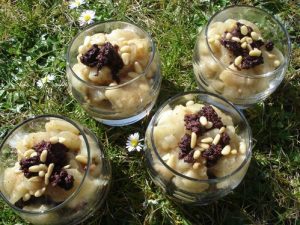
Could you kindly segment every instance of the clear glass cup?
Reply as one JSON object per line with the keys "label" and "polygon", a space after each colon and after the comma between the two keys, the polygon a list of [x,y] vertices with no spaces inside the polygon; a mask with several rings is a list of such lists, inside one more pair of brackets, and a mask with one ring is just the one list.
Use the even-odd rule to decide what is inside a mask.
{"label": "clear glass cup", "polygon": [[[107,21],[109,22],[97,23],[89,26],[75,36],[68,49],[67,56],[67,74],[69,85],[69,89],[73,96],[91,116],[102,123],[112,126],[121,126],[134,123],[142,119],[150,112],[154,105],[158,96],[162,79],[161,74],[159,54],[151,37],[148,33],[137,26],[126,22],[116,21]],[[139,71],[133,71],[134,77],[128,81],[116,85],[100,86],[86,80],[79,74],[74,71],[73,66],[78,63],[78,47],[83,44],[86,36],[90,36],[99,33],[103,33],[107,34],[116,29],[128,29],[133,31],[141,37],[148,40],[150,57],[143,70]]]}
{"label": "clear glass cup", "polygon": [[[177,94],[163,104],[153,117],[148,126],[145,137],[145,144],[146,162],[150,176],[156,185],[160,187],[171,199],[181,203],[196,205],[201,205],[210,203],[226,195],[239,185],[246,173],[251,160],[252,150],[252,137],[251,130],[246,119],[240,110],[223,98],[211,93],[196,91]],[[240,164],[229,173],[224,176],[218,177],[208,172],[208,179],[199,179],[188,176],[178,169],[179,167],[188,166],[188,171],[192,170],[191,166],[179,159],[177,155],[175,160],[177,167],[172,166],[175,161],[170,162],[165,159],[165,155],[160,154],[157,146],[163,143],[156,143],[154,136],[154,130],[157,126],[161,118],[166,117],[161,114],[180,105],[186,106],[184,105],[191,100],[197,103],[206,105],[208,104],[217,108],[227,115],[231,116],[234,124],[236,133],[245,140],[246,147],[246,151]],[[163,126],[169,126],[168,124],[164,123]],[[181,142],[178,139],[176,143]],[[175,147],[176,155],[177,151]]]}
{"label": "clear glass cup", "polygon": [[[100,207],[104,202],[109,189],[111,177],[111,169],[109,160],[105,157],[102,146],[98,141],[95,135],[86,128],[65,117],[54,115],[41,115],[27,120],[14,127],[4,139],[0,147],[0,195],[9,206],[19,215],[25,220],[33,224],[48,225],[77,224],[81,223],[96,212],[99,213]],[[35,157],[31,155],[24,156],[27,154],[24,146],[34,145],[43,140],[50,141],[49,137],[57,132],[63,137],[66,146],[72,145],[80,139],[80,150],[72,155],[70,150],[66,153],[69,161],[69,166],[65,169],[68,173],[73,175],[74,181],[74,185],[70,190],[66,190],[57,186],[53,187],[51,181],[47,186],[44,180],[47,174],[43,176],[39,174],[30,178],[24,176],[19,163],[22,157]],[[45,132],[45,124],[51,121],[55,121],[55,129],[47,127],[52,130]],[[64,135],[70,131],[75,135],[73,131],[79,135],[77,139],[69,139]],[[83,164],[74,162],[79,155],[84,156],[85,160]],[[36,185],[45,187],[41,195],[37,194]],[[26,200],[23,199],[29,194],[30,198]],[[48,168],[45,172],[49,170],[50,164]]]}
{"label": "clear glass cup", "polygon": [[[283,79],[286,72],[290,58],[290,41],[288,33],[282,24],[272,15],[261,9],[250,6],[232,6],[222,10],[211,17],[206,26],[204,26],[198,35],[194,49],[193,60],[193,67],[196,80],[200,88],[210,92],[216,93],[224,97],[232,102],[240,108],[246,108],[258,102],[262,101],[275,91]],[[231,63],[235,62],[233,57],[230,61],[224,57],[227,53],[222,45],[220,41],[213,41],[216,34],[222,37],[227,28],[225,26],[230,26],[230,22],[224,22],[229,19],[240,20],[246,20],[251,22],[256,26],[255,30],[260,32],[264,41],[271,40],[276,48],[271,52],[263,51],[264,64],[257,66],[250,70],[246,69],[239,70]],[[280,66],[274,69],[268,69],[274,65],[276,60],[280,61]],[[274,59],[274,54],[279,55],[278,59]]]}

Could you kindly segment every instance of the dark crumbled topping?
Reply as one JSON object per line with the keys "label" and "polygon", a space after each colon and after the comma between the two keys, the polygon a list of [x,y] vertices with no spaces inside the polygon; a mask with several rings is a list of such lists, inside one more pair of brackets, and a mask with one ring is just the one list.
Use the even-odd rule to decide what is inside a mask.
{"label": "dark crumbled topping", "polygon": [[222,154],[221,155],[222,147],[223,146],[219,145],[220,144],[216,145],[212,144],[208,149],[202,152],[202,158],[203,156],[206,160],[206,163],[207,167],[210,167],[216,164],[219,159],[221,158]]}
{"label": "dark crumbled topping", "polygon": [[[261,64],[265,63],[264,62],[262,55],[258,56],[250,56],[249,54],[250,50],[247,48],[242,48],[241,46],[241,42],[230,39],[226,39],[226,34],[230,32],[225,32],[223,36],[220,41],[222,45],[230,51],[235,57],[242,56],[242,61],[240,66],[238,65],[234,65],[239,69],[249,69]],[[251,32],[254,30],[249,26],[247,26],[237,21],[236,26],[236,27],[230,34],[234,37],[241,39],[245,37],[251,37]],[[266,43],[262,40],[261,39],[257,40],[251,40],[253,41],[250,45],[253,50],[255,48],[260,49],[264,44],[267,51],[272,51],[272,50],[274,46],[273,42],[270,41]],[[245,35],[244,36],[241,32],[241,27],[246,26],[249,32]]]}
{"label": "dark crumbled topping", "polygon": [[265,63],[264,62],[262,55],[257,57],[258,56],[251,56],[249,55],[244,57],[241,63],[241,68],[244,69],[249,69],[261,64]]}
{"label": "dark crumbled topping", "polygon": [[224,146],[225,148],[225,146],[230,144],[230,139],[229,135],[225,132],[223,132],[220,139],[219,144],[221,144],[223,148]]}
{"label": "dark crumbled topping", "polygon": [[20,159],[22,160],[19,162],[21,170],[23,171],[25,177],[28,178],[32,177],[33,176],[37,176],[37,173],[35,173],[29,172],[29,167],[36,165],[39,165],[40,164],[40,160],[39,156],[35,156],[33,157],[25,159],[27,158]]}
{"label": "dark crumbled topping", "polygon": [[196,133],[198,136],[201,132],[201,125],[199,121],[200,116],[197,114],[187,114],[189,115],[185,115],[184,120],[186,129]]}
{"label": "dark crumbled topping", "polygon": [[[66,146],[60,143],[51,144],[51,142],[42,141],[32,148],[37,152],[37,156],[26,158],[21,159],[20,164],[21,169],[23,172],[25,177],[28,178],[39,175],[37,173],[29,172],[29,167],[36,165],[43,164],[50,165],[48,164],[54,163],[55,166],[51,175],[49,179],[53,187],[57,185],[66,190],[68,190],[73,187],[74,180],[73,176],[68,174],[63,168],[67,163],[67,157],[66,153],[70,150]],[[47,150],[47,157],[45,163],[40,161],[40,156],[43,150]]]}
{"label": "dark crumbled topping", "polygon": [[272,51],[274,47],[274,43],[272,41],[268,41],[265,46],[266,50],[268,51]]}
{"label": "dark crumbled topping", "polygon": [[190,148],[191,142],[191,135],[187,134],[185,134],[181,139],[180,144],[179,142],[179,147],[181,151],[182,152],[187,153],[191,151],[191,146]]}
{"label": "dark crumbled topping", "polygon": [[193,159],[193,151],[190,146],[191,144],[191,136],[189,134],[185,134],[181,139],[181,140],[179,144],[180,151],[179,152],[179,159],[184,159],[184,162],[191,163],[192,163],[196,160]]}
{"label": "dark crumbled topping", "polygon": [[207,105],[205,106],[200,110],[199,115],[202,116],[206,117],[208,121],[212,122],[213,124],[212,129],[215,128],[219,128],[219,130],[222,126],[223,128],[223,124],[221,120],[221,119],[212,107],[213,106]]}
{"label": "dark crumbled topping", "polygon": [[70,190],[73,186],[74,179],[73,176],[68,174],[66,170],[62,169],[60,170],[56,170],[58,171],[53,172],[49,179],[52,186],[58,186],[65,189],[66,190]]}
{"label": "dark crumbled topping", "polygon": [[112,79],[116,81],[118,83],[120,82],[120,78],[118,76],[118,72],[123,68],[124,64],[122,59],[118,53],[118,48],[120,48],[116,45],[114,46],[113,47],[111,43],[107,42],[103,45],[99,46],[95,44],[84,54],[80,57],[81,62],[85,65],[89,66],[90,67],[94,67],[96,66],[98,70],[100,70],[105,66],[109,67],[111,71],[112,75]]}

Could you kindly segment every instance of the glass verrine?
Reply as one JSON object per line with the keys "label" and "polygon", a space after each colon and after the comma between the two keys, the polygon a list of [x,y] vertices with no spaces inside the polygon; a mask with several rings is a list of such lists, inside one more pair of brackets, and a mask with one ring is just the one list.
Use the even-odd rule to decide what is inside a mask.
{"label": "glass verrine", "polygon": [[[149,34],[137,26],[126,22],[118,21],[109,21],[91,25],[75,36],[68,49],[67,56],[67,75],[69,83],[69,88],[73,96],[92,117],[105,124],[113,126],[121,126],[134,123],[145,117],[150,111],[154,105],[160,90],[161,78],[160,63],[159,54],[151,37]],[[100,56],[97,58],[86,54],[94,47]],[[104,53],[103,48],[106,48],[109,53]],[[91,57],[94,61],[91,64]]]}
{"label": "glass verrine", "polygon": [[41,115],[29,119],[16,126],[4,139],[1,145],[0,158],[0,195],[13,210],[24,219],[34,224],[48,225],[77,224],[83,221],[96,212],[99,213],[99,210],[105,199],[109,189],[111,177],[111,171],[110,164],[104,154],[102,145],[98,141],[94,134],[84,127],[65,117],[54,115]]}
{"label": "glass verrine", "polygon": [[[227,194],[237,187],[245,175],[251,160],[252,137],[251,130],[243,114],[232,104],[223,98],[214,94],[203,92],[195,91],[180,94],[175,96],[164,103],[153,117],[146,131],[145,144],[146,160],[150,175],[153,181],[171,198],[182,203],[195,204],[207,204],[218,199]],[[205,114],[207,114],[205,126],[201,124]],[[217,113],[217,117],[214,116],[213,110]],[[222,123],[216,118],[220,117]]]}
{"label": "glass verrine", "polygon": [[288,33],[282,24],[272,15],[261,9],[250,6],[231,6],[215,14],[202,29],[198,35],[194,49],[193,60],[194,73],[200,89],[219,94],[232,102],[243,109],[263,100],[275,91],[283,79],[287,69],[290,58],[290,41]]}

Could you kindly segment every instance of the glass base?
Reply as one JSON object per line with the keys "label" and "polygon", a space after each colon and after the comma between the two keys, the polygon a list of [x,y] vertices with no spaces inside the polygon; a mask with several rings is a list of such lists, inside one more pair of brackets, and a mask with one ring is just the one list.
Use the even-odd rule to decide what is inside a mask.
{"label": "glass base", "polygon": [[155,101],[153,101],[145,110],[138,114],[134,116],[128,118],[120,119],[112,120],[114,119],[103,119],[93,116],[94,119],[106,125],[113,126],[124,126],[129,125],[135,123],[139,121],[149,114],[155,103]]}

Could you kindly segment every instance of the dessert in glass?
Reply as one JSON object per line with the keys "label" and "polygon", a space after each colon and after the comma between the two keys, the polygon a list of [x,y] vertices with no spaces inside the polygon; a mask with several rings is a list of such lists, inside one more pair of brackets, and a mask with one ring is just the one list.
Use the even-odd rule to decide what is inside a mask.
{"label": "dessert in glass", "polygon": [[148,166],[150,175],[154,182],[166,192],[168,196],[175,200],[183,203],[196,204],[207,204],[224,196],[233,190],[241,181],[245,175],[249,165],[251,157],[251,149],[252,141],[251,130],[244,116],[236,107],[226,100],[214,94],[203,92],[187,92],[176,96],[168,100],[157,112],[152,119],[147,129],[145,140],[146,161]]}
{"label": "dessert in glass", "polygon": [[98,141],[94,134],[87,129],[69,119],[61,116],[49,115],[42,115],[27,120],[18,125],[5,137],[1,147],[0,158],[1,162],[0,167],[0,192],[1,196],[10,207],[25,220],[35,224],[48,225],[73,224],[77,224],[85,220],[91,215],[99,210],[105,199],[108,192],[111,178],[111,170],[109,161],[105,158],[102,145]]}
{"label": "dessert in glass", "polygon": [[134,123],[145,117],[150,111],[154,105],[160,90],[161,79],[159,55],[156,49],[153,41],[149,34],[140,28],[132,24],[119,21],[110,21],[108,22],[98,23],[88,27],[77,35],[71,43],[67,53],[67,74],[70,91],[75,98],[90,115],[97,120],[105,124],[113,126],[121,126]]}
{"label": "dessert in glass", "polygon": [[198,36],[194,50],[193,61],[194,72],[198,85],[205,90],[211,92],[219,94],[232,102],[240,108],[245,108],[260,101],[262,101],[275,91],[283,79],[288,66],[290,55],[290,40],[287,31],[277,19],[273,16],[261,9],[249,6],[231,6],[217,13],[209,20],[207,25],[203,28]]}

